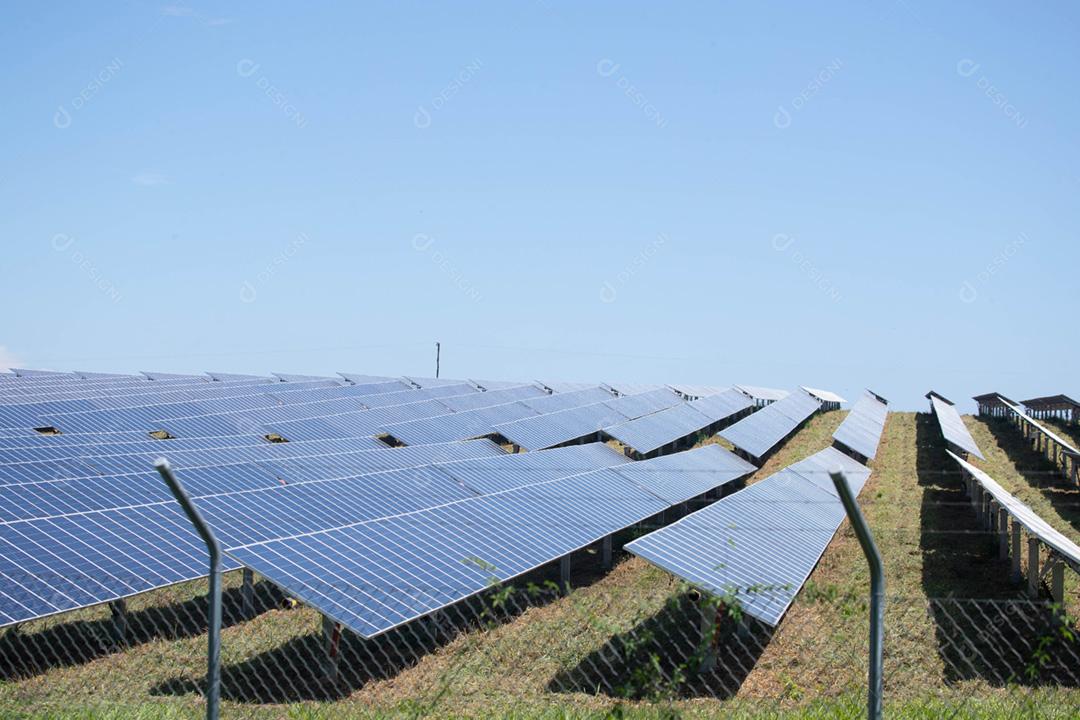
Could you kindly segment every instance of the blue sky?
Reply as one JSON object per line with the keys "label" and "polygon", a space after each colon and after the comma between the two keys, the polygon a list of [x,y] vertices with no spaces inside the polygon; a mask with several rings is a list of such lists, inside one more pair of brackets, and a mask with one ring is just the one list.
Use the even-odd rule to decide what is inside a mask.
{"label": "blue sky", "polygon": [[1018,396],[1074,391],[1078,339],[1065,329],[1075,311],[1080,142],[1075,70],[1080,64],[1080,8],[1073,4],[883,2],[830,4],[584,4],[549,1],[532,3],[293,5],[121,2],[110,6],[22,4],[8,8],[0,33],[6,69],[0,79],[0,235],[3,239],[1,364],[63,369],[432,374],[434,341],[442,341],[444,376],[819,386],[850,395],[869,385],[901,408],[922,407],[928,388],[962,399],[992,389]]}

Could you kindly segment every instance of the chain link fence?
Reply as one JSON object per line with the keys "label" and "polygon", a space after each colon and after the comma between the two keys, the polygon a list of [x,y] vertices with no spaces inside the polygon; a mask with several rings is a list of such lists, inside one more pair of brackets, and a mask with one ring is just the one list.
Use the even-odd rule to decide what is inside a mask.
{"label": "chain link fence", "polygon": [[[253,597],[245,593],[240,572],[225,576],[221,688],[223,717],[639,717],[860,718],[866,715],[868,599],[808,584],[777,629],[742,615],[737,604],[721,605],[637,559],[627,558],[606,574],[597,559],[586,556],[576,564],[575,588],[567,592],[541,571],[515,585],[494,585],[488,592],[368,641],[323,620],[317,612],[293,602],[266,582],[255,582]],[[125,608],[99,607],[10,628],[0,638],[0,717],[199,717],[205,710],[206,582],[194,582],[130,599]],[[1076,718],[1080,707],[1080,649],[1072,622],[1060,608],[1042,600],[891,597],[886,609],[885,716],[903,718]]]}

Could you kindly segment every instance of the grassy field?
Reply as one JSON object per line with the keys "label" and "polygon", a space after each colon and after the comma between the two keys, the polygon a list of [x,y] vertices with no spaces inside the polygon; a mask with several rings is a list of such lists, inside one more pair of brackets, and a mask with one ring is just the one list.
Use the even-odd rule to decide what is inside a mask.
{"label": "grassy field", "polygon": [[[594,552],[574,557],[574,591],[566,596],[546,591],[516,596],[487,616],[470,606],[433,637],[414,628],[372,644],[343,636],[341,674],[335,683],[322,680],[319,615],[303,607],[283,609],[274,594],[265,591],[260,612],[253,620],[231,622],[223,634],[223,692],[226,716],[325,718],[406,716],[611,717],[855,718],[863,716],[869,573],[856,539],[845,523],[784,621],[773,634],[759,627],[723,636],[716,670],[698,681],[670,682],[699,646],[697,609],[684,586],[640,560],[622,555],[612,571],[601,572]],[[888,585],[886,681],[889,718],[1075,717],[1080,692],[1057,677],[1024,681],[1025,646],[1046,623],[1008,580],[1008,563],[998,560],[960,490],[958,473],[943,451],[933,422],[921,414],[891,413],[874,471],[859,500],[884,556]],[[197,690],[205,669],[205,636],[197,607],[203,584],[193,583],[132,600],[133,646],[120,650],[108,638],[108,611],[99,608],[25,626],[21,639],[0,638],[6,670],[0,688],[0,717],[197,717],[203,708]],[[1010,435],[1012,428],[970,418],[968,423],[988,458],[981,466],[1055,525],[1080,539],[1075,491],[1062,488]],[[813,418],[751,478],[751,483],[827,446],[844,413],[830,412]],[[36,658],[40,667],[31,673],[11,668],[12,656],[29,647],[67,649]],[[989,655],[1003,640],[1018,648],[1017,657]],[[227,602],[235,604],[237,578],[232,577]],[[1070,603],[1077,595],[1075,576],[1069,572]],[[551,574],[529,578],[540,584]]]}

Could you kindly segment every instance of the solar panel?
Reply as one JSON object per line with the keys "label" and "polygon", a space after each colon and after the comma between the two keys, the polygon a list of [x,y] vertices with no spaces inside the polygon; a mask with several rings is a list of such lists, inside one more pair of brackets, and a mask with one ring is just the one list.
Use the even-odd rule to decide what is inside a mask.
{"label": "solar panel", "polygon": [[[359,397],[372,390],[369,386],[355,386],[341,387],[320,381],[308,383],[292,383],[275,386],[260,385],[238,388],[228,385],[228,394],[220,395],[185,397],[188,393],[161,395],[139,396],[120,403],[107,403],[108,407],[58,413],[42,413],[41,421],[59,428],[65,432],[98,432],[110,430],[144,430],[159,429],[154,421],[161,418],[186,417],[231,413],[345,397]],[[100,404],[95,401],[89,401],[96,406]]]}
{"label": "solar panel", "polygon": [[220,382],[249,381],[258,381],[267,383],[278,382],[276,378],[253,375],[233,373],[209,372],[205,373],[215,381]]}
{"label": "solar panel", "polygon": [[[30,402],[0,404],[0,425],[14,424],[26,427],[52,425],[68,432],[102,432],[114,429],[135,429],[124,426],[124,412],[109,412],[123,410],[134,416],[141,412],[137,409],[220,400],[228,398],[260,398],[266,395],[266,385],[255,386],[236,384],[212,387],[208,385],[192,389],[159,388],[150,392],[135,395],[114,394],[109,397],[92,397],[56,399],[35,399]],[[287,393],[296,393],[308,387],[323,387],[322,382],[309,385],[297,384]],[[280,396],[289,397],[284,391]]]}
{"label": "solar panel", "polygon": [[533,384],[523,383],[518,381],[483,380],[470,378],[468,382],[472,383],[482,390],[488,391],[506,389],[526,385],[537,386]]}
{"label": "solar panel", "polygon": [[605,401],[531,417],[495,426],[495,430],[516,445],[527,450],[535,450],[575,441],[591,436],[608,427],[679,404],[683,401],[670,390],[660,389],[638,395],[623,396]]}
{"label": "solar panel", "polygon": [[825,390],[813,388],[806,386],[801,386],[801,389],[825,403],[830,403],[838,405],[847,402],[844,398],[833,392]]}
{"label": "solar panel", "polygon": [[378,376],[354,373],[343,373],[339,372],[338,375],[355,384],[366,384],[376,382],[382,382],[391,381],[402,382],[399,378],[395,378],[386,376]]}
{"label": "solar panel", "polygon": [[554,393],[561,393],[574,392],[589,389],[595,387],[595,383],[557,381],[536,381],[541,385]]}
{"label": "solar panel", "polygon": [[833,439],[866,459],[873,459],[876,455],[887,417],[887,403],[879,396],[867,391],[857,402],[833,435]]}
{"label": "solar panel", "polygon": [[685,398],[693,400],[723,393],[732,388],[702,385],[682,384],[672,384],[670,387]]}
{"label": "solar panel", "polygon": [[775,627],[813,570],[846,514],[828,475],[829,467],[842,467],[853,490],[857,495],[871,473],[868,469],[835,449],[828,448],[759,482],[722,499],[672,524],[628,544],[625,549],[711,594],[738,603],[744,613]]}
{"label": "solar panel", "polygon": [[612,399],[614,397],[612,393],[598,386],[594,386],[581,389],[556,391],[554,394],[522,399],[522,403],[541,413],[549,413],[569,408]]}
{"label": "solar panel", "polygon": [[[132,447],[123,445],[97,447],[63,458],[53,458],[24,462],[0,464],[0,486],[30,482],[143,472],[158,457],[162,456],[163,446],[162,441],[149,441]],[[175,469],[203,465],[221,465],[239,462],[351,452],[386,448],[385,444],[373,438],[363,437],[280,443],[270,443],[258,437],[246,438],[248,444],[239,444],[222,447],[201,447],[197,449],[185,450],[166,445],[171,463]]]}
{"label": "solar panel", "polygon": [[405,376],[403,379],[420,388],[432,388],[447,385],[455,385],[468,384],[466,381],[458,379],[436,378],[410,376]]}
{"label": "solar panel", "polygon": [[800,390],[768,405],[720,432],[721,436],[752,457],[761,458],[765,456],[821,407],[817,399]]}
{"label": "solar panel", "polygon": [[943,436],[946,442],[966,453],[973,455],[981,459],[985,459],[978,446],[953,403],[939,394],[932,391],[926,397],[930,400],[932,412],[937,420]]}
{"label": "solar panel", "polygon": [[613,383],[607,383],[606,386],[619,395],[632,395],[645,393],[665,389],[671,389],[666,386],[657,384],[637,383],[628,383],[617,382]]}
{"label": "solar panel", "polygon": [[456,412],[479,408],[512,401],[522,399],[546,396],[546,392],[533,385],[520,385],[501,389],[444,398],[443,403]]}
{"label": "solar panel", "polygon": [[254,432],[269,424],[314,418],[327,417],[391,406],[400,405],[462,393],[469,395],[480,395],[472,387],[462,384],[428,389],[404,390],[372,394],[372,385],[360,385],[329,389],[328,393],[343,396],[320,400],[311,400],[312,395],[307,391],[297,398],[303,401],[274,407],[200,414],[176,417],[159,416],[150,426],[163,428],[172,435],[192,437],[243,432]]}
{"label": "solar panel", "polygon": [[342,378],[335,376],[321,376],[298,374],[280,373],[274,372],[270,374],[284,383],[300,382],[323,381],[331,381],[337,385],[344,384]]}
{"label": "solar panel", "polygon": [[789,395],[789,392],[784,390],[748,385],[735,385],[735,389],[739,390],[754,400],[759,404],[771,403],[783,399]]}
{"label": "solar panel", "polygon": [[605,428],[604,433],[644,456],[688,436],[707,431],[718,423],[751,407],[752,402],[740,393],[728,390],[720,394],[706,397],[641,417],[628,422]]}
{"label": "solar panel", "polygon": [[648,460],[625,464],[612,468],[615,472],[664,500],[671,505],[682,503],[711,491],[718,487],[743,478],[756,471],[756,467],[716,444]]}
{"label": "solar panel", "polygon": [[139,371],[148,379],[154,381],[159,381],[173,379],[178,379],[202,382],[210,382],[210,377],[203,375],[196,375],[150,371]]}
{"label": "solar panel", "polygon": [[384,424],[379,433],[387,435],[402,443],[409,445],[425,444],[461,440],[493,434],[495,425],[523,418],[538,415],[537,411],[519,401],[489,407],[438,415],[396,423]]}

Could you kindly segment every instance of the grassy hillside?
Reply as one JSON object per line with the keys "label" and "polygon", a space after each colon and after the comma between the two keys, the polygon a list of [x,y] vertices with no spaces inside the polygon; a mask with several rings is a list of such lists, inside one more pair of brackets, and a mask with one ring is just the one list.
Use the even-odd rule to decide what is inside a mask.
{"label": "grassy hillside", "polygon": [[[279,609],[268,592],[265,607],[254,620],[232,623],[223,634],[224,698],[233,715],[268,717],[358,717],[384,715],[575,717],[621,715],[637,717],[711,717],[861,717],[864,690],[868,573],[858,542],[844,523],[800,597],[775,634],[758,628],[724,637],[709,687],[667,682],[698,644],[696,609],[684,586],[639,559],[621,556],[612,572],[601,572],[594,553],[574,558],[574,591],[566,598],[545,590],[512,598],[499,609],[462,630],[442,630],[436,639],[419,637],[417,629],[367,645],[347,635],[343,640],[342,676],[336,684],[320,681],[319,615],[307,608]],[[957,708],[957,698],[969,698],[955,717],[1013,717],[1016,706],[1000,702],[1009,691],[994,660],[972,661],[959,638],[999,627],[1000,601],[1020,597],[961,494],[957,474],[927,416],[898,412],[890,416],[874,471],[859,500],[884,555],[889,594],[887,676],[890,717],[938,717]],[[97,717],[107,697],[117,717],[196,717],[202,708],[196,690],[205,666],[205,637],[197,620],[184,624],[184,604],[206,590],[201,582],[137,598],[131,604],[135,618],[146,622],[133,647],[119,651],[106,640],[73,654],[40,658],[46,669],[23,676],[8,669],[0,686],[0,716]],[[976,419],[968,422],[988,457],[985,468],[1059,527],[1076,531],[1075,498],[1058,487],[998,429]],[[814,417],[767,462],[751,483],[827,446],[844,413],[834,412]],[[48,632],[52,644],[62,646],[65,638],[107,635],[107,610],[93,609],[24,627],[25,638]],[[1050,686],[1026,688],[1021,695],[1064,717],[1080,702],[1078,691]],[[982,604],[928,601],[928,597],[989,598]],[[8,637],[3,653],[10,656],[18,646]],[[530,578],[539,583],[554,576],[549,573]],[[659,705],[644,701],[650,696],[665,698]],[[1032,618],[1009,616],[1016,624]],[[985,636],[970,647],[981,650]]]}

